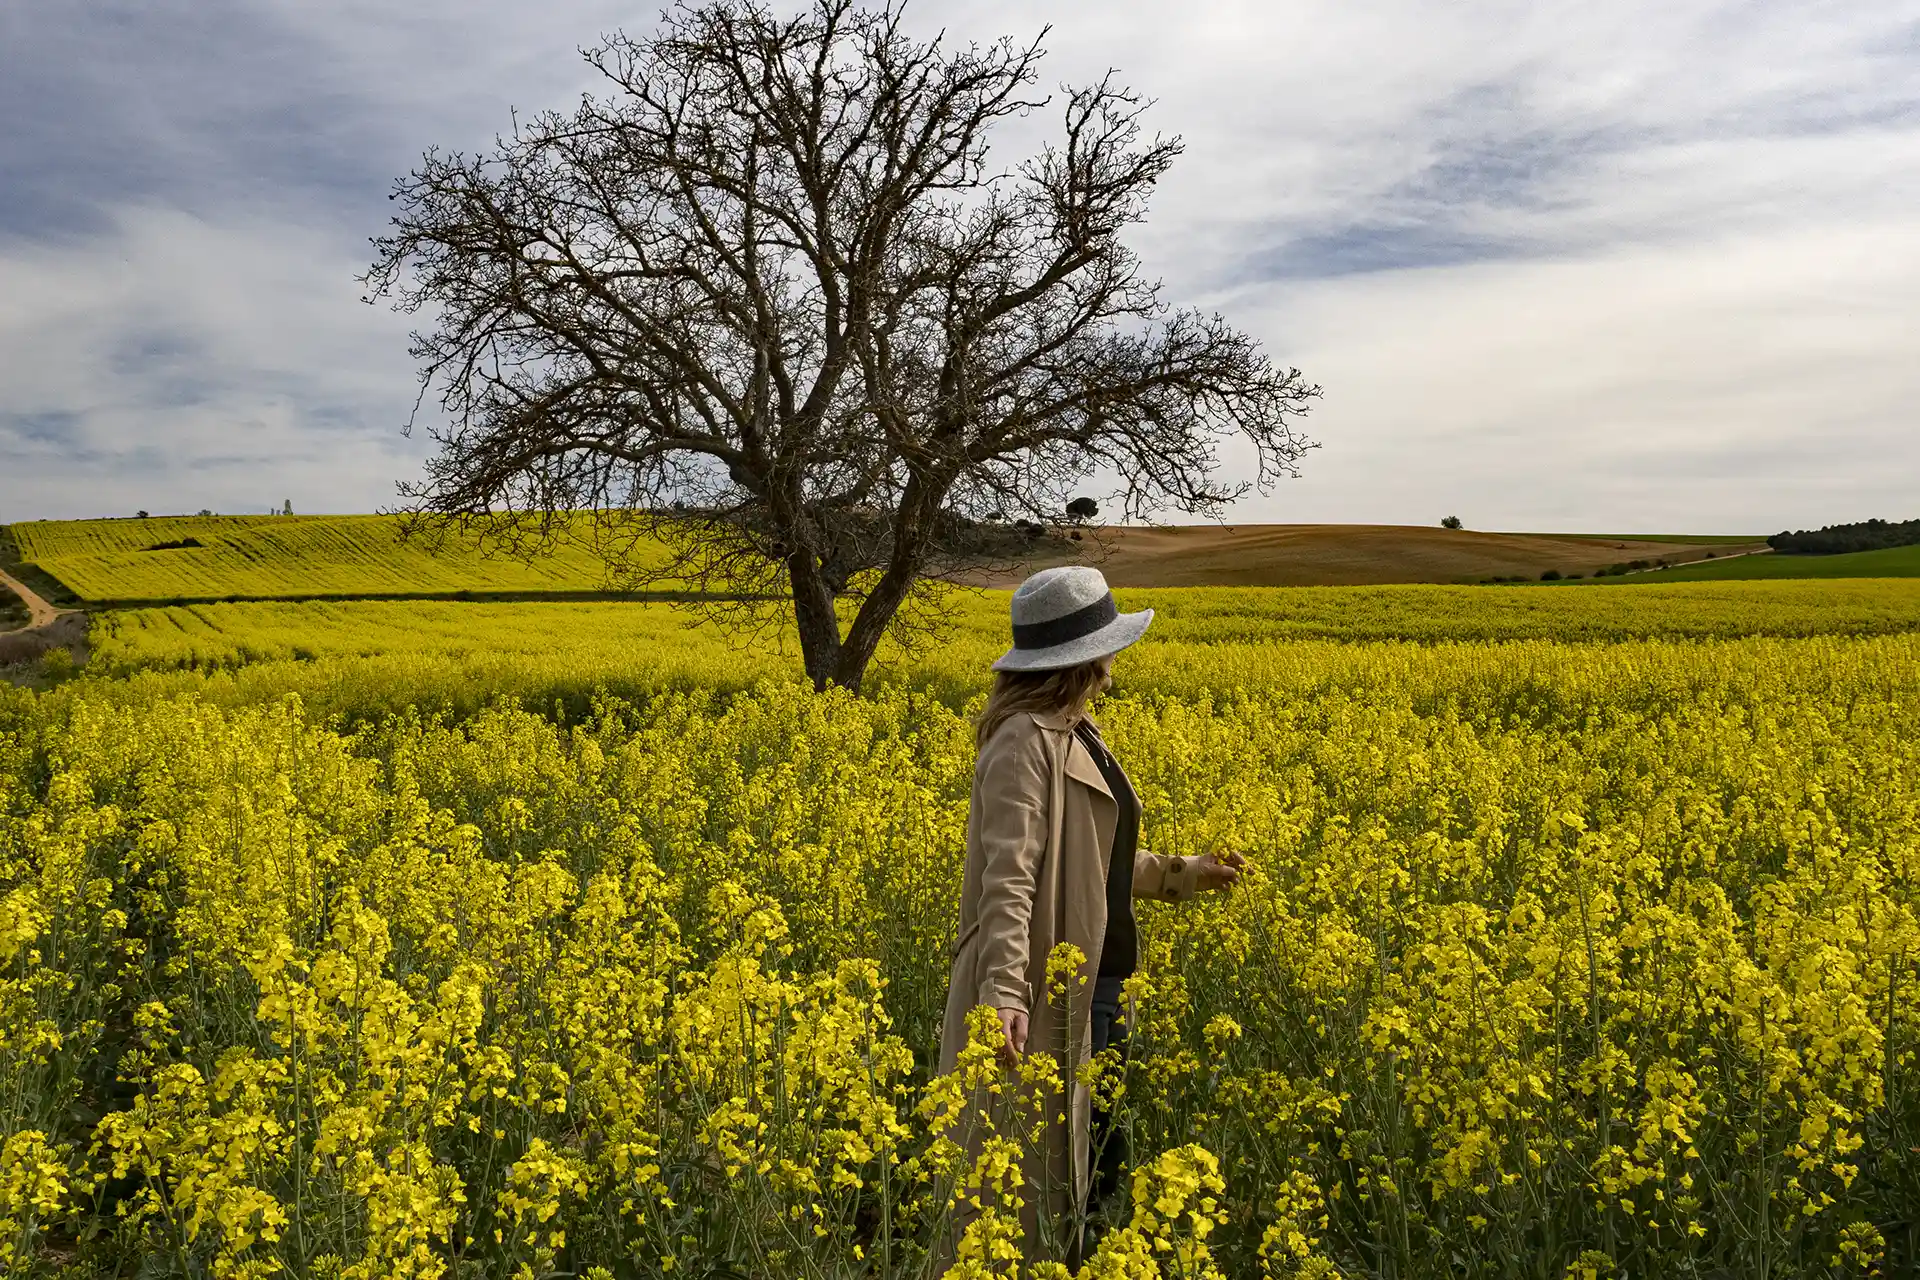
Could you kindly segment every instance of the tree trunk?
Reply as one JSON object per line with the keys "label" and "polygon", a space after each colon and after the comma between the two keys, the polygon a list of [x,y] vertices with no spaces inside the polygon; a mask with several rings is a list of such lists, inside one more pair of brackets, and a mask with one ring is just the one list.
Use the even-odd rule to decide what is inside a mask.
{"label": "tree trunk", "polygon": [[[788,556],[788,566],[796,624],[805,671],[817,692],[824,691],[828,684],[836,681],[843,648],[833,596],[828,592],[810,551],[801,548]],[[858,688],[857,678],[851,687]]]}
{"label": "tree trunk", "polygon": [[858,611],[839,650],[833,680],[844,687],[858,690],[866,669],[895,614],[911,592],[921,570],[934,521],[949,484],[924,482],[918,475],[908,482],[897,513],[893,551],[885,571]]}
{"label": "tree trunk", "polygon": [[860,688],[866,670],[894,615],[911,590],[916,573],[897,564],[891,566],[863,603],[845,640],[840,644],[832,682],[856,691]]}

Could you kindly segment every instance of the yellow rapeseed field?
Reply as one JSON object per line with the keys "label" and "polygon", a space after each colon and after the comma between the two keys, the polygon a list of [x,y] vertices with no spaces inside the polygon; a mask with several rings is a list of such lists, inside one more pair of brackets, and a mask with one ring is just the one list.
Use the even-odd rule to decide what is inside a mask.
{"label": "yellow rapeseed field", "polygon": [[[1146,844],[1165,853],[1242,849],[1252,868],[1236,891],[1181,908],[1144,903],[1132,1061],[1096,1079],[1131,1133],[1132,1189],[1091,1259],[1023,1264],[1008,1181],[1019,1145],[1063,1084],[1046,1054],[1029,1054],[1018,1090],[979,1046],[950,1078],[933,1076],[973,754],[966,716],[997,638],[966,614],[950,647],[887,665],[865,696],[811,694],[782,655],[739,651],[673,615],[608,617],[418,612],[428,606],[254,606],[130,615],[99,632],[100,670],[41,693],[0,688],[0,1263],[8,1275],[239,1277],[1284,1277],[1896,1276],[1920,1267],[1920,1005],[1920,617],[1908,586],[1823,584],[1869,625],[1820,627],[1810,598],[1732,585],[1672,589],[1671,626],[1620,633],[1611,589],[1552,591],[1572,636],[1445,634],[1438,596],[1353,594],[1354,638],[1286,639],[1290,592],[1164,595],[1165,631],[1125,659],[1100,719],[1143,794]],[[959,1114],[988,1098],[995,1126],[974,1161],[954,1141]],[[939,1250],[959,1206],[983,1202],[951,1259]],[[1411,642],[1366,631],[1398,601]]]}
{"label": "yellow rapeseed field", "polygon": [[608,586],[607,571],[583,540],[563,542],[551,554],[532,559],[490,553],[478,543],[450,536],[437,545],[423,539],[403,540],[396,516],[359,515],[310,517],[192,516],[21,523],[5,527],[21,559],[52,575],[81,601],[97,603],[245,598],[296,598],[478,593],[592,593]]}

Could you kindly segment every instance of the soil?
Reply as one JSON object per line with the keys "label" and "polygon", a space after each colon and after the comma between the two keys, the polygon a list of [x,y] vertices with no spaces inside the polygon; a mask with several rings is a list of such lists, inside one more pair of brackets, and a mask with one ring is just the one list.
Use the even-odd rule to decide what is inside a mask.
{"label": "soil", "polygon": [[1365,585],[1400,583],[1473,583],[1501,577],[1537,580],[1547,570],[1591,576],[1598,568],[1635,560],[1676,564],[1761,548],[1704,538],[1699,542],[1545,534],[1493,533],[1412,526],[1346,525],[1200,525],[1163,527],[1121,526],[1085,530],[1071,554],[1042,556],[1008,570],[977,575],[970,581],[981,586],[1011,587],[1035,569],[1058,563],[1094,564],[1115,587]]}
{"label": "soil", "polygon": [[[25,605],[28,621],[24,628],[0,633],[0,670],[10,680],[33,683],[31,665],[50,649],[64,647],[71,651],[77,663],[84,662],[87,616],[84,612],[58,609],[18,579],[0,569],[0,588],[7,589]],[[18,671],[4,672],[6,667],[19,667]]]}

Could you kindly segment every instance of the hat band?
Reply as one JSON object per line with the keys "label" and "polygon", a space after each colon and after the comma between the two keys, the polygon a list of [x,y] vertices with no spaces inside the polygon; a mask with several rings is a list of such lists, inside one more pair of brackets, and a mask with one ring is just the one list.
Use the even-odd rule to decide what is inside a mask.
{"label": "hat band", "polygon": [[1120,613],[1110,591],[1101,599],[1088,606],[1054,619],[1036,623],[1012,625],[1014,648],[1023,650],[1046,649],[1081,639],[1094,633],[1116,620]]}

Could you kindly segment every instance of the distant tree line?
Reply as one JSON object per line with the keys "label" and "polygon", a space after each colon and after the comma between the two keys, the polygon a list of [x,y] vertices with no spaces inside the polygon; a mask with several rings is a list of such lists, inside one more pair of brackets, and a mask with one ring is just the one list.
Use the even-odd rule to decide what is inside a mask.
{"label": "distant tree line", "polygon": [[1920,543],[1920,519],[1894,523],[1879,519],[1824,527],[1816,531],[1781,532],[1767,539],[1769,547],[1780,553],[1822,555],[1877,550]]}

